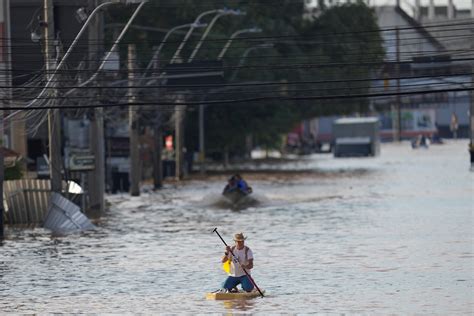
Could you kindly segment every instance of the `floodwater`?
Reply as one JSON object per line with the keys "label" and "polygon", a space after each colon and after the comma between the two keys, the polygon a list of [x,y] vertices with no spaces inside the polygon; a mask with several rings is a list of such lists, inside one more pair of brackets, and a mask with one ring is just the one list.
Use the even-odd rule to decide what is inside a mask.
{"label": "floodwater", "polygon": [[[259,206],[236,212],[216,206],[213,202],[222,190],[226,176],[213,176],[207,181],[194,180],[166,187],[158,193],[145,193],[135,199],[122,194],[109,197],[111,208],[98,224],[97,230],[65,237],[53,237],[45,230],[6,227],[7,238],[0,248],[0,311],[14,313],[126,313],[261,314],[292,313],[435,314],[439,315],[470,314],[474,313],[474,253],[473,244],[474,172],[469,172],[468,144],[466,140],[431,146],[428,150],[412,150],[408,143],[382,145],[381,156],[374,158],[335,159],[328,155],[314,155],[292,163],[267,166],[267,172],[243,173],[262,202]],[[205,292],[218,289],[225,276],[218,263],[225,247],[213,231],[215,227],[229,243],[233,233],[242,231],[248,236],[247,245],[253,249],[255,257],[254,279],[266,291],[267,297],[244,301],[205,301]]]}

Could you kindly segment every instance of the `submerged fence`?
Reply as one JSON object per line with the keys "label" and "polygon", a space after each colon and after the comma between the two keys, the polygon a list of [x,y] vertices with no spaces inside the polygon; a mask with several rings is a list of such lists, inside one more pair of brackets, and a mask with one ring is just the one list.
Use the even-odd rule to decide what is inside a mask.
{"label": "submerged fence", "polygon": [[6,212],[6,222],[9,224],[27,224],[42,223],[47,212],[50,201],[51,189],[50,180],[26,179],[20,180],[10,180],[4,182],[4,204]]}

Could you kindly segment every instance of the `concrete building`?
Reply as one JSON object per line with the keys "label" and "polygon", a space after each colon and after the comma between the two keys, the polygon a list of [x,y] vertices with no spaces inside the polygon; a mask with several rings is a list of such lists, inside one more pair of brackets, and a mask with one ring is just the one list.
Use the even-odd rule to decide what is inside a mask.
{"label": "concrete building", "polygon": [[[373,91],[396,92],[397,80],[383,80],[384,76],[391,78],[400,77],[408,79],[400,79],[400,92],[416,90],[424,90],[434,92],[440,90],[471,88],[471,62],[466,59],[466,53],[473,55],[471,51],[465,51],[466,47],[450,45],[462,39],[466,42],[465,30],[474,32],[474,26],[470,24],[457,26],[458,31],[453,30],[456,24],[453,20],[451,29],[444,32],[445,27],[443,23],[430,24],[423,26],[399,7],[390,7],[385,6],[375,8],[380,28],[385,30],[392,29],[396,26],[400,28],[398,32],[398,42],[396,38],[396,30],[382,32],[387,54],[386,59],[387,63],[380,73],[381,79],[373,83]],[[437,132],[441,137],[468,137],[469,127],[469,120],[468,113],[470,101],[470,91],[441,91],[437,93],[405,95],[400,98],[402,122],[402,138],[414,137],[416,133],[430,135]],[[385,119],[393,114],[389,111],[382,111],[382,137],[389,138],[390,131],[393,127],[390,119]],[[373,98],[372,103],[374,108],[379,109],[388,108],[396,102],[395,98],[386,98],[378,100]],[[398,73],[396,68],[397,54],[400,61],[405,62],[401,64]],[[457,122],[457,129],[453,130],[453,119]],[[437,37],[433,34],[444,34]]]}
{"label": "concrete building", "polygon": [[[457,10],[452,1],[443,7],[435,7],[432,0],[429,7],[422,7],[414,3],[411,8],[413,15],[409,14],[399,6],[374,6],[386,51],[386,64],[378,73],[379,80],[374,80],[372,92],[397,92],[397,80],[383,78],[415,77],[399,80],[400,92],[409,92],[417,89],[431,91],[470,88],[472,80],[471,61],[474,42],[474,25],[465,21],[474,15],[474,10]],[[458,137],[469,137],[469,108],[471,93],[468,91],[444,92],[405,95],[400,98],[401,134],[403,140],[419,135],[431,136],[435,134],[445,138]],[[380,135],[383,140],[391,140],[394,135],[394,120],[395,114],[392,110],[397,101],[395,97],[371,99],[372,109],[378,111],[380,122]],[[333,141],[332,126],[337,117],[324,117],[310,120],[315,129],[315,143],[327,143]],[[316,16],[325,8],[343,2],[307,0],[307,17]],[[397,70],[397,59],[402,62]]]}

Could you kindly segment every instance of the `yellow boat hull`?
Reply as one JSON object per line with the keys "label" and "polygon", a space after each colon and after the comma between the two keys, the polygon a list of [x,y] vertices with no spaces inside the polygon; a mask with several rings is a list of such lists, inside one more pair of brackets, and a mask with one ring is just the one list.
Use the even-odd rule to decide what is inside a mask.
{"label": "yellow boat hull", "polygon": [[[251,292],[240,292],[232,293],[218,292],[206,293],[206,299],[209,300],[233,300],[250,299],[255,298],[261,296],[259,292],[257,291],[253,291]],[[262,291],[263,294],[266,291]]]}

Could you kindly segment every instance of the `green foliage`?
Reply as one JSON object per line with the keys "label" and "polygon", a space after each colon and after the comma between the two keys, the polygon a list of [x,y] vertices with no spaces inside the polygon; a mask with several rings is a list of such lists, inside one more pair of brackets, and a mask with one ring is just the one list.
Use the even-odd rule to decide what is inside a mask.
{"label": "green foliage", "polygon": [[4,177],[5,175],[5,180],[14,180],[21,179],[23,175],[22,169],[19,163],[17,163],[13,166],[8,168],[5,168],[4,173],[5,171]]}
{"label": "green foliage", "polygon": [[[155,0],[148,3],[134,24],[144,25],[165,30],[164,32],[148,32],[144,30],[134,30],[129,33],[127,41],[139,43],[138,56],[142,68],[149,62],[153,47],[159,45],[166,31],[176,26],[192,22],[200,13],[225,7],[245,11],[247,15],[223,17],[217,22],[194,60],[214,60],[233,32],[255,26],[264,29],[260,34],[246,34],[232,43],[224,58],[225,77],[228,82],[235,75],[235,82],[288,82],[277,86],[236,86],[213,93],[201,91],[207,95],[198,95],[188,101],[207,101],[253,99],[257,100],[232,104],[227,103],[207,105],[205,113],[206,151],[221,151],[227,147],[232,152],[241,152],[244,148],[245,136],[251,133],[262,147],[278,147],[283,133],[289,132],[301,120],[323,115],[335,115],[365,110],[368,101],[362,98],[349,100],[310,100],[303,97],[328,96],[344,94],[368,93],[369,81],[345,83],[340,81],[348,79],[368,78],[375,69],[362,64],[368,62],[375,63],[383,60],[384,53],[374,11],[361,2],[337,6],[324,10],[320,16],[313,21],[303,20],[303,0],[250,1],[246,0],[220,0],[200,2],[193,0]],[[186,121],[186,145],[189,150],[196,150],[198,130],[197,117],[198,110],[188,114]],[[187,30],[170,35],[160,55],[160,63],[163,67],[173,55]],[[196,30],[186,44],[181,55],[185,62],[202,35],[202,30]],[[130,9],[119,8],[107,14],[109,22],[126,21],[131,13]],[[263,48],[252,50],[243,62],[244,67],[236,68],[247,50],[263,43],[273,44],[273,48]],[[209,23],[214,15],[207,15],[200,21]],[[291,84],[304,81],[320,82],[321,83]]]}

